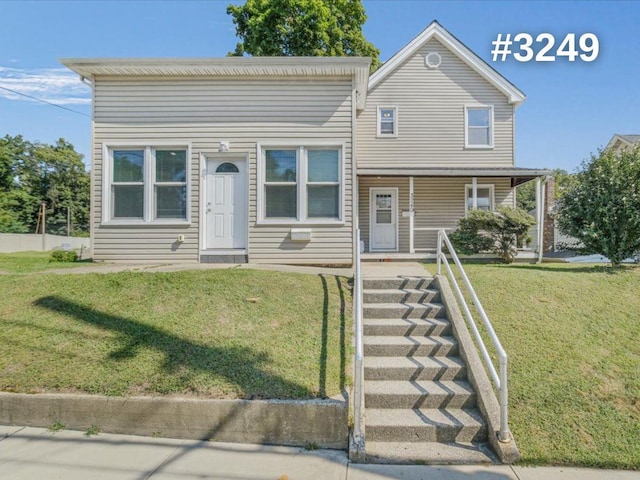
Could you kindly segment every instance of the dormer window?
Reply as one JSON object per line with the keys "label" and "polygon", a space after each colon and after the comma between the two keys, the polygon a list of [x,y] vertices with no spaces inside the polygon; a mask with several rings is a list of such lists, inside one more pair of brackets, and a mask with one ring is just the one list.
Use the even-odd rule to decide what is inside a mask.
{"label": "dormer window", "polygon": [[397,137],[397,107],[378,107],[377,132],[377,137]]}

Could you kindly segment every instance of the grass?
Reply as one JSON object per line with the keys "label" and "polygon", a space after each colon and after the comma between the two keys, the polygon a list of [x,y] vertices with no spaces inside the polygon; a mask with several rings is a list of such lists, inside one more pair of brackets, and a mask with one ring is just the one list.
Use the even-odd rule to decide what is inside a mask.
{"label": "grass", "polygon": [[351,353],[351,298],[345,277],[296,274],[266,271],[232,269],[162,273],[125,272],[109,274],[73,274],[0,275],[0,386],[0,390],[15,392],[77,392],[112,395],[186,395],[210,398],[321,398],[339,394],[347,382],[346,363]]}
{"label": "grass", "polygon": [[87,263],[83,261],[73,263],[63,262],[50,262],[50,252],[17,252],[15,253],[8,253],[0,254],[0,273],[29,273],[49,270],[52,269],[59,269],[76,267]]}
{"label": "grass", "polygon": [[608,267],[583,265],[545,264],[539,266],[517,265],[466,265],[466,270],[509,356],[510,424],[525,464],[581,465],[608,468],[640,469],[640,278],[640,268],[626,267],[615,271]]}

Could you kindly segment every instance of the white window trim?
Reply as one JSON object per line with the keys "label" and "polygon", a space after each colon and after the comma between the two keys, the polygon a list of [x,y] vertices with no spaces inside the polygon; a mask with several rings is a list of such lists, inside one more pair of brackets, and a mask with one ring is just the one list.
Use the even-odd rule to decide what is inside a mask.
{"label": "white window trim", "polygon": [[[163,141],[107,141],[102,143],[102,205],[101,226],[121,225],[123,226],[130,225],[138,226],[143,225],[155,225],[182,226],[191,224],[191,144],[178,140],[167,140]],[[155,192],[155,179],[154,162],[149,161],[154,150],[170,148],[186,150],[186,201],[186,219],[174,219],[166,218],[154,220]],[[144,150],[145,160],[143,175],[144,187],[143,219],[112,219],[112,174],[113,170],[112,151],[118,149],[137,149]]]}
{"label": "white window trim", "polygon": [[[345,212],[345,170],[346,144],[328,140],[324,141],[315,139],[307,140],[303,139],[297,140],[285,139],[287,140],[264,141],[256,144],[257,172],[257,225],[298,226],[308,225],[313,226],[339,226],[345,224],[344,216]],[[340,150],[339,185],[339,215],[337,219],[325,218],[307,218],[307,171],[306,150],[315,148],[335,148]],[[297,218],[265,218],[265,212],[266,206],[264,188],[265,184],[264,149],[297,150],[296,161],[297,211]]]}
{"label": "white window trim", "polygon": [[[495,184],[477,184],[475,188],[480,189],[488,188],[490,197],[490,211],[495,211]],[[470,184],[465,184],[464,200],[465,210],[465,217],[470,209],[467,202],[468,194],[469,191],[472,191],[474,185]]]}
{"label": "white window trim", "polygon": [[[398,138],[398,116],[399,114],[397,106],[377,106],[377,120],[376,124],[377,134],[377,138]],[[382,119],[381,114],[381,110],[394,110],[394,133],[381,133],[381,123]]]}
{"label": "white window trim", "polygon": [[[494,105],[469,104],[464,106],[464,127],[465,149],[494,149]],[[490,119],[489,128],[489,137],[490,141],[489,145],[470,145],[468,141],[469,137],[468,113],[469,109],[489,109],[489,121]]]}

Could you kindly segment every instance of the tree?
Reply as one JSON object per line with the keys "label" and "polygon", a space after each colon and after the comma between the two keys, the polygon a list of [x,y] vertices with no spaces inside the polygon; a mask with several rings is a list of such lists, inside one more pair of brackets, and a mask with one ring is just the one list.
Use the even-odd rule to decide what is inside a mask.
{"label": "tree", "polygon": [[[536,208],[535,183],[533,180],[517,187],[516,194],[517,206],[527,211],[530,211]],[[560,199],[573,182],[573,175],[562,169],[555,169],[551,172],[555,182],[555,195],[556,199]]]}
{"label": "tree", "polygon": [[600,150],[597,156],[592,154],[590,161],[583,162],[581,169],[575,176],[575,183],[569,188],[556,205],[556,220],[561,232],[579,239],[583,246],[580,251],[586,254],[600,254],[610,259],[612,265],[617,266],[625,259],[640,252],[640,146],[617,153],[611,150]]}
{"label": "tree", "polygon": [[227,13],[232,16],[237,36],[242,40],[229,55],[240,56],[246,54],[257,56],[368,56],[372,58],[371,70],[374,71],[379,65],[379,50],[366,40],[362,32],[362,27],[367,18],[364,8],[360,0],[247,0],[244,5],[239,6],[231,4],[227,7]]}
{"label": "tree", "polygon": [[450,238],[455,248],[468,255],[488,251],[495,253],[506,263],[512,263],[517,253],[517,247],[528,234],[530,228],[535,223],[534,218],[525,211],[519,208],[499,207],[497,212],[482,210],[471,210],[466,217],[460,219],[458,223],[458,229],[451,234]]}
{"label": "tree", "polygon": [[45,202],[47,206],[47,231],[51,233],[67,234],[67,213],[71,214],[72,234],[80,234],[88,231],[89,215],[89,176],[82,161],[82,155],[76,152],[74,146],[62,139],[58,140],[55,145],[28,142],[19,135],[14,138],[8,135],[0,139],[0,232],[10,232],[17,233],[34,232],[41,203]]}

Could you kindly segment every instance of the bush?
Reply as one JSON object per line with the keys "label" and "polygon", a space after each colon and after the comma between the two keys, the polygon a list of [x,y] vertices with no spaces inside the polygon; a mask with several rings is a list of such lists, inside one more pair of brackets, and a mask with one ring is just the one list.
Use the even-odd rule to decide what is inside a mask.
{"label": "bush", "polygon": [[506,263],[512,263],[517,253],[517,245],[521,245],[526,239],[530,228],[535,222],[534,218],[525,211],[519,208],[500,207],[496,212],[480,210],[471,210],[466,217],[459,219],[457,230],[450,235],[450,239],[455,248],[464,254],[469,255],[484,252],[491,252],[496,254]]}
{"label": "bush", "polygon": [[53,250],[50,255],[49,262],[75,262],[78,260],[78,256],[76,252],[72,250],[68,251],[60,250]]}
{"label": "bush", "polygon": [[555,206],[557,223],[562,234],[577,238],[583,245],[577,250],[585,254],[600,254],[610,259],[613,266],[619,265],[623,260],[640,252],[640,146],[615,153],[611,150],[600,151],[598,156],[592,155],[590,162],[583,162],[582,169],[575,176],[575,182]]}

